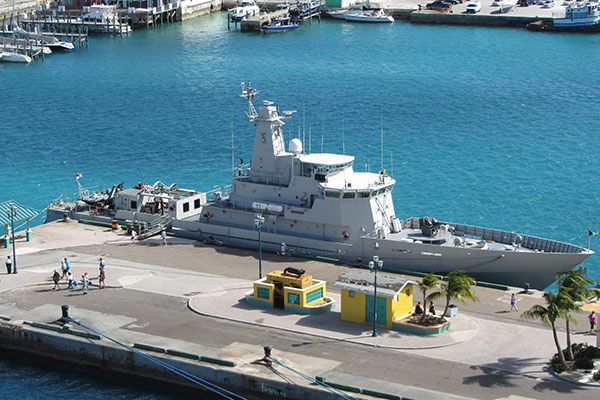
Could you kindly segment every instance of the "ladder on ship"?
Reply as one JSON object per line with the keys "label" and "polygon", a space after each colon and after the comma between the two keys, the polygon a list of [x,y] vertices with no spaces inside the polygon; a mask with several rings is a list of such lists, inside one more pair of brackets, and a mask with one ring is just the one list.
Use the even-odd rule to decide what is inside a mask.
{"label": "ladder on ship", "polygon": [[164,230],[168,229],[170,225],[172,217],[168,215],[162,215],[157,218],[149,222],[135,222],[133,228],[137,231],[138,235],[138,240],[142,240],[148,238],[157,234]]}

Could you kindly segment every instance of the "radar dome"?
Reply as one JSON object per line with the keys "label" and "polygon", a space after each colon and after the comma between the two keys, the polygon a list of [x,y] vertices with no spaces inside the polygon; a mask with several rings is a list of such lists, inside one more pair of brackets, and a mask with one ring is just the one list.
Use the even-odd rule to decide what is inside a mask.
{"label": "radar dome", "polygon": [[290,143],[289,148],[290,152],[295,154],[300,153],[302,152],[302,148],[303,148],[301,140],[297,138],[295,138],[290,141]]}

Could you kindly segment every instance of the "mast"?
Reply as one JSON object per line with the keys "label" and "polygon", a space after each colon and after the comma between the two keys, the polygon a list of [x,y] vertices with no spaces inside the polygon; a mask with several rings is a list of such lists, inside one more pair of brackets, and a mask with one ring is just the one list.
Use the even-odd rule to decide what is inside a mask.
{"label": "mast", "polygon": [[241,85],[242,93],[239,97],[247,98],[248,102],[248,111],[246,114],[249,120],[253,121],[257,118],[258,114],[253,106],[252,101],[259,92],[251,88],[251,81],[248,81],[248,87],[245,91],[245,82],[242,81]]}
{"label": "mast", "polygon": [[381,146],[381,150],[380,148],[381,154],[380,153],[381,158],[380,162],[381,164],[380,171],[382,172],[384,171],[383,158],[383,114],[381,110],[381,123],[380,121],[381,127],[380,138]]}
{"label": "mast", "polygon": [[232,174],[235,175],[235,171],[234,150],[234,111],[232,106],[231,113],[231,158]]}

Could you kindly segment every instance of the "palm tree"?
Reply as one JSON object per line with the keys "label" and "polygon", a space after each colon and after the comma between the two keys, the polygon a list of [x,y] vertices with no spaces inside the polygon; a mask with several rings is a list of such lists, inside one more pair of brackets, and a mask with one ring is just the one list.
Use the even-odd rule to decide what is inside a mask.
{"label": "palm tree", "polygon": [[440,291],[432,294],[428,297],[432,300],[436,298],[445,297],[446,303],[442,317],[445,316],[452,299],[456,299],[460,301],[464,304],[466,304],[466,299],[469,299],[473,301],[479,301],[479,300],[474,292],[472,286],[476,283],[474,279],[466,275],[465,271],[461,270],[455,270],[446,275],[446,282],[438,286]]}
{"label": "palm tree", "polygon": [[520,316],[526,319],[540,319],[546,323],[552,328],[554,341],[556,346],[561,363],[567,370],[568,367],[558,339],[555,323],[558,318],[573,319],[569,311],[573,306],[573,302],[568,296],[563,293],[558,293],[548,292],[544,294],[547,305],[546,307],[536,304]]}
{"label": "palm tree", "polygon": [[[568,311],[581,311],[581,308],[574,303],[579,302],[587,303],[591,297],[600,297],[600,290],[593,288],[587,288],[595,283],[593,279],[585,277],[582,270],[569,270],[569,271],[557,274],[557,278],[559,287],[559,293],[562,293],[568,296],[573,302],[573,308]],[[571,346],[570,327],[570,320],[566,318],[567,346],[567,357],[569,360],[573,360],[573,354]]]}
{"label": "palm tree", "polygon": [[425,310],[427,310],[426,305],[426,301],[428,300],[427,295],[427,291],[431,290],[438,287],[440,283],[438,277],[432,273],[430,273],[422,278],[421,282],[417,283],[418,288],[422,291],[423,297],[423,305],[424,311],[421,316],[420,321],[424,321],[426,314]]}

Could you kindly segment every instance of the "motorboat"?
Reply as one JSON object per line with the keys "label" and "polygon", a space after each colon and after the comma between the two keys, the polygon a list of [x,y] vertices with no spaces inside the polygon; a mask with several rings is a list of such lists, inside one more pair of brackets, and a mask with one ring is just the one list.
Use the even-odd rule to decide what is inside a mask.
{"label": "motorboat", "polygon": [[510,11],[516,7],[517,3],[518,0],[496,0],[490,5],[493,7],[498,7],[500,13],[506,13]]}
{"label": "motorboat", "polygon": [[261,11],[254,0],[242,0],[239,6],[229,10],[229,16],[232,22],[239,22],[249,17],[258,15]]}
{"label": "motorboat", "polygon": [[15,52],[9,52],[4,51],[0,52],[0,62],[24,63],[29,63],[33,60],[30,56],[23,54]]}
{"label": "motorboat", "polygon": [[385,23],[394,22],[394,18],[386,13],[382,8],[378,10],[362,10],[354,12],[350,11],[345,14],[343,18],[347,21],[360,22],[366,22]]}

